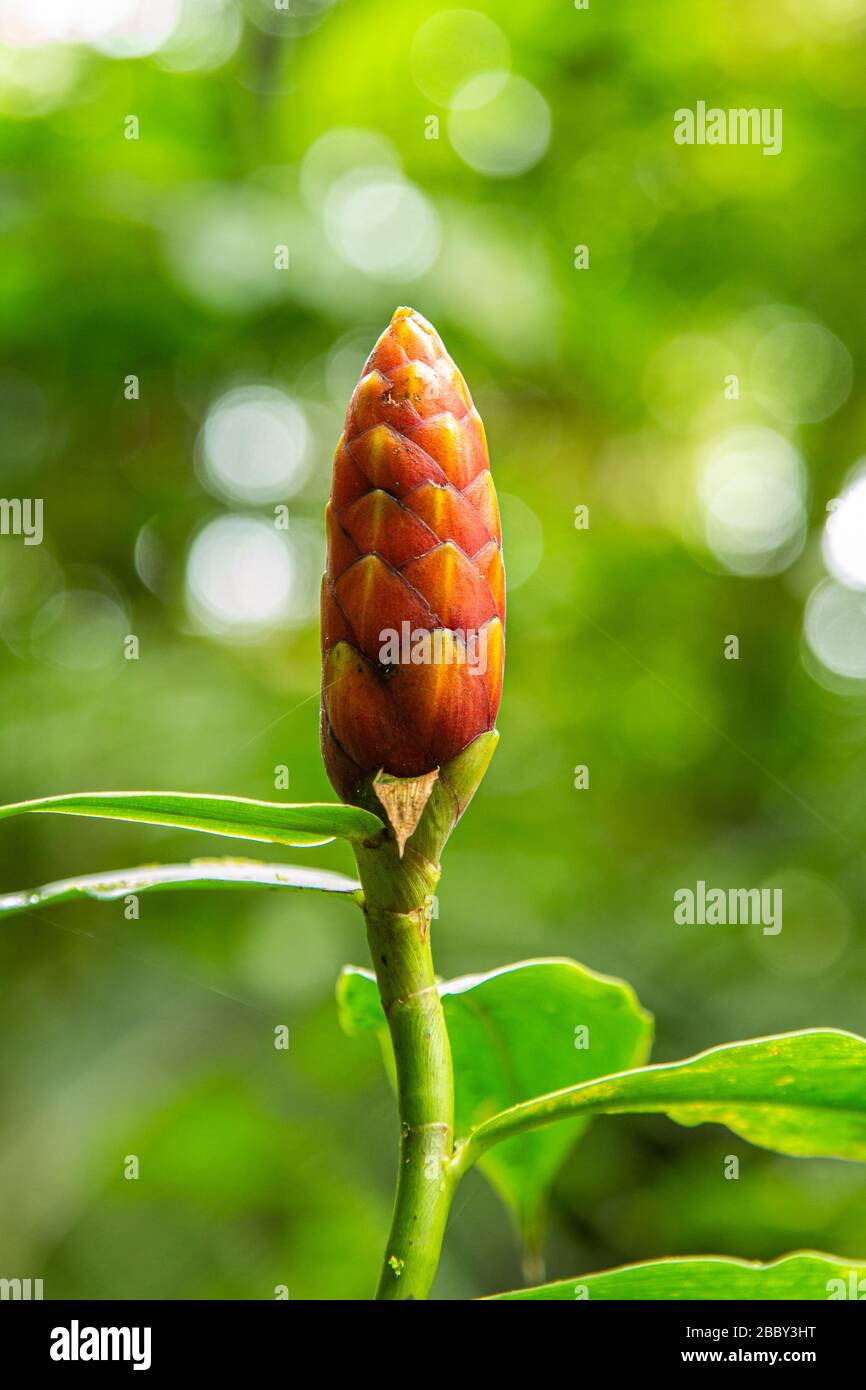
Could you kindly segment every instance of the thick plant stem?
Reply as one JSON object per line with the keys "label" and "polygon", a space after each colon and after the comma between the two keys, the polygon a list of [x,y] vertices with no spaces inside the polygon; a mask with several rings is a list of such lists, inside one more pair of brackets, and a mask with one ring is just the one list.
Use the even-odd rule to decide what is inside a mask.
{"label": "thick plant stem", "polygon": [[379,1300],[425,1299],[435,1276],[454,1188],[450,1159],[453,1151],[453,1079],[450,1048],[441,1002],[435,983],[429,937],[432,896],[440,870],[410,848],[401,859],[392,841],[370,849],[358,848],[357,857],[365,895],[364,908],[370,949],[394,1051],[401,1136],[395,1206],[377,1294]]}

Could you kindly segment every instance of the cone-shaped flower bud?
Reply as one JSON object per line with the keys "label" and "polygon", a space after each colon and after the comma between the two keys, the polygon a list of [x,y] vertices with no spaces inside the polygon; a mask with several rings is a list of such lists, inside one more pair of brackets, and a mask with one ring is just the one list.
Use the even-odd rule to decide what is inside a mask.
{"label": "cone-shaped flower bud", "polygon": [[322,739],[324,761],[332,784],[344,800],[354,800],[369,777],[381,771],[399,778],[417,778],[443,767],[493,727],[500,702],[504,653],[505,592],[498,505],[489,467],[484,428],[462,376],[432,326],[412,309],[399,307],[371,353],[350,403],[334,462],[332,492],[326,515],[328,554],[321,604],[323,664]]}

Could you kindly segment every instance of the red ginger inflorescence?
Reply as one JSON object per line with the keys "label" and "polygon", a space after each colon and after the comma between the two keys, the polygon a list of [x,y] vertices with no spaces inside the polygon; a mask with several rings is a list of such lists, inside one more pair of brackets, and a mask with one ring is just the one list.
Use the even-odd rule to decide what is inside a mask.
{"label": "red ginger inflorescence", "polygon": [[500,701],[504,654],[505,589],[498,504],[489,466],[484,428],[463,378],[431,324],[410,308],[398,308],[370,355],[352,397],[334,460],[332,491],[326,514],[328,553],[321,600],[323,757],[331,782],[344,800],[353,800],[363,780],[381,770],[398,777],[418,777],[445,765],[480,735],[493,729]]}

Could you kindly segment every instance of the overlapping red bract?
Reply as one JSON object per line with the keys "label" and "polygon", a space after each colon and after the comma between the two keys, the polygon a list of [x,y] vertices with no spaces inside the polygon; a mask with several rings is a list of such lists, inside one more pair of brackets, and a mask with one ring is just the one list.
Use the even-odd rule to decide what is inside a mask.
{"label": "overlapping red bract", "polygon": [[[323,757],[331,782],[344,799],[351,800],[361,779],[380,770],[402,777],[420,776],[446,763],[493,726],[500,702],[504,653],[505,591],[498,504],[490,472],[484,429],[465,382],[430,323],[412,309],[398,308],[370,355],[350,403],[334,461],[331,498],[326,513],[328,556],[321,597]],[[382,632],[401,632],[406,621],[413,631],[439,632],[438,643],[450,643],[453,632],[486,634],[486,673],[473,675],[470,662],[381,665]]]}

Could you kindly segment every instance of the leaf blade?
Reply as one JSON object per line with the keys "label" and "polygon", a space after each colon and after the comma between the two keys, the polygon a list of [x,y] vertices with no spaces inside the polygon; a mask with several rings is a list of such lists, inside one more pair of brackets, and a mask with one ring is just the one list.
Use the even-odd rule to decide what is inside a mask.
{"label": "leaf blade", "polygon": [[723,1045],[680,1062],[637,1069],[543,1096],[507,1111],[480,1125],[469,1139],[463,1165],[468,1166],[492,1144],[523,1131],[585,1113],[665,1113],[679,1124],[720,1123],[755,1145],[790,1155],[866,1160],[866,1040],[848,1032],[816,1029]]}
{"label": "leaf blade", "polygon": [[517,1290],[491,1296],[483,1301],[573,1301],[577,1298],[593,1301],[695,1300],[822,1300],[858,1297],[856,1289],[866,1274],[866,1264],[819,1252],[805,1251],[784,1255],[768,1263],[753,1262],[722,1256],[678,1257],[646,1262],[528,1289]]}
{"label": "leaf blade", "polygon": [[384,824],[372,813],[357,807],[335,803],[289,804],[218,795],[172,792],[117,791],[73,793],[0,806],[0,819],[33,813],[63,814],[113,819],[200,831],[236,838],[290,846],[318,846],[339,837],[354,840],[368,839],[384,832]]}
{"label": "leaf blade", "polygon": [[127,895],[157,891],[253,887],[327,892],[350,896],[361,890],[358,882],[339,873],[302,867],[232,859],[200,859],[184,864],[156,864],[98,874],[81,875],[43,885],[34,889],[0,894],[0,918],[16,915],[66,901],[81,899],[114,901]]}
{"label": "leaf blade", "polygon": [[[628,985],[560,958],[527,961],[438,984],[451,1043],[455,1077],[455,1131],[464,1137],[479,1121],[505,1104],[531,1094],[540,1083],[584,1079],[604,1073],[608,1066],[630,1066],[645,1060],[651,1043],[652,1023]],[[527,1245],[536,1246],[540,1243],[546,1194],[571,1146],[587,1124],[586,1118],[577,1117],[556,1130],[522,1134],[482,1158],[482,1171],[508,1207],[514,1212]],[[349,1034],[383,1028],[384,1022],[373,973],[347,967],[338,982],[338,1004],[342,1025]],[[576,1027],[587,1027],[589,1047],[577,1048]]]}

